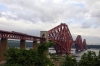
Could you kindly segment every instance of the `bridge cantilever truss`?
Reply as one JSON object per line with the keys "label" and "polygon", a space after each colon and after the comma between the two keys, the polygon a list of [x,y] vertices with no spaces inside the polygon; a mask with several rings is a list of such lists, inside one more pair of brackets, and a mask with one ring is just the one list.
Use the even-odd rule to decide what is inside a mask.
{"label": "bridge cantilever truss", "polygon": [[55,41],[56,43],[54,47],[55,47],[57,53],[65,53],[70,54],[71,50],[72,42],[73,44],[73,39],[69,30],[68,26],[66,24],[63,24],[59,25],[56,27],[50,30],[49,29],[48,35],[49,33],[49,39]]}
{"label": "bridge cantilever truss", "polygon": [[76,51],[81,50],[83,50],[83,47],[81,35],[78,35],[75,41]]}
{"label": "bridge cantilever truss", "polygon": [[85,40],[84,38],[83,43],[83,49],[87,50],[86,38]]}
{"label": "bridge cantilever truss", "polygon": [[86,40],[85,40],[82,42],[81,34],[80,36],[79,34],[74,42],[72,36],[68,27],[65,23],[61,23],[61,24],[48,31],[48,35],[49,39],[50,40],[54,41],[56,44],[55,43],[54,47],[56,51],[56,53],[62,54],[63,53],[70,54],[71,53],[71,49],[73,42],[75,44],[76,48],[76,50],[82,50],[87,48],[86,45]]}

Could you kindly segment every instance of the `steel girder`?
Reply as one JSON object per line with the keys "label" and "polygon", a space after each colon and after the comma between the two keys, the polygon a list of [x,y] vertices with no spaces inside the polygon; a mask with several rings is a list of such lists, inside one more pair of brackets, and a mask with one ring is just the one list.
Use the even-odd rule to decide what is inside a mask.
{"label": "steel girder", "polygon": [[75,41],[76,51],[81,50],[79,51],[83,50],[83,45],[81,35],[78,35]]}
{"label": "steel girder", "polygon": [[54,47],[56,51],[56,53],[60,53],[60,54],[64,53],[69,54],[71,53],[71,47],[73,42],[73,38],[72,37],[69,29],[67,25],[63,23],[61,23],[61,24],[54,28],[48,31],[49,39],[50,40],[55,41],[56,45],[55,43]]}
{"label": "steel girder", "polygon": [[82,43],[82,38],[81,35],[78,35],[74,43],[75,43],[76,49],[76,51],[80,50],[80,51],[85,49],[86,51],[87,49],[86,39],[83,40],[83,41]]}
{"label": "steel girder", "polygon": [[45,38],[41,37],[34,36],[25,34],[23,33],[12,31],[12,32],[0,30],[0,38],[4,38],[13,39],[17,39],[26,40],[37,41],[44,42],[45,40]]}
{"label": "steel girder", "polygon": [[81,35],[78,35],[75,41],[73,41],[73,39],[69,29],[67,25],[63,23],[61,23],[61,24],[48,31],[48,36],[49,40],[51,40],[55,42],[56,44],[55,43],[54,47],[56,51],[56,53],[60,54],[67,53],[65,54],[70,54],[71,52],[72,43],[73,45],[74,43],[76,47],[76,51],[80,50],[81,51],[88,48],[87,47],[87,46],[85,38],[82,43],[82,39]]}
{"label": "steel girder", "polygon": [[85,40],[84,38],[83,43],[83,49],[87,50],[86,38]]}

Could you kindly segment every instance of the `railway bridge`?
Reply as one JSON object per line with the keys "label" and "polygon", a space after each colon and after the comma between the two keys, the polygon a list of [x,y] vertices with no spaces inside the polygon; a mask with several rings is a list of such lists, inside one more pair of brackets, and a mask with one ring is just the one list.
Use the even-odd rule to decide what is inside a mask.
{"label": "railway bridge", "polygon": [[34,41],[33,42],[33,49],[36,49],[37,48],[37,44],[38,40],[41,44],[41,42],[45,41],[45,38],[35,36],[29,35],[23,33],[12,31],[12,32],[0,30],[0,39],[1,37],[0,44],[0,62],[5,60],[5,57],[3,55],[4,51],[5,53],[8,47],[8,39],[19,39],[20,41],[20,48],[26,49],[24,48],[26,48],[26,40]]}
{"label": "railway bridge", "polygon": [[41,31],[40,35],[41,37],[34,36],[18,32],[12,31],[12,32],[0,30],[0,39],[1,37],[0,44],[0,61],[4,61],[5,59],[5,57],[3,55],[4,51],[5,53],[8,47],[7,43],[8,45],[8,39],[19,39],[20,41],[20,48],[24,48],[25,50],[26,44],[25,45],[26,40],[34,41],[33,42],[33,49],[36,49],[37,47],[37,41],[41,41],[39,42],[41,43],[45,41],[48,42],[49,41],[53,41],[57,44],[54,45],[54,47],[56,51],[56,53],[61,54],[65,53],[66,54],[70,54],[71,52],[72,45],[75,44],[76,48],[76,51],[80,51],[88,49],[87,48],[86,40],[85,38],[82,42],[82,38],[81,35],[78,35],[74,41],[72,37],[72,36],[68,27],[65,23],[61,23],[61,24],[53,28],[48,31]]}
{"label": "railway bridge", "polygon": [[68,27],[65,23],[61,23],[61,24],[53,28],[48,31],[41,31],[41,33],[44,37],[44,33],[45,35],[46,41],[49,41],[50,40],[55,42],[56,44],[55,43],[54,47],[56,51],[56,53],[61,54],[66,53],[67,54],[71,54],[71,49],[73,44],[75,44],[76,50],[77,51],[82,51],[87,49],[86,39],[83,39],[83,41],[81,35],[78,35],[74,41],[73,38]]}

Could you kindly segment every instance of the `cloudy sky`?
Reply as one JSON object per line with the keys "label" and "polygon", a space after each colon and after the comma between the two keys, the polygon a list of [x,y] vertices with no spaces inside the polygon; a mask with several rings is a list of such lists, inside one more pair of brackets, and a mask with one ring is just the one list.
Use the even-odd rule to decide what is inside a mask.
{"label": "cloudy sky", "polygon": [[100,0],[0,0],[0,30],[13,31],[15,31],[25,33],[32,35],[38,36],[40,35],[40,31],[47,31],[56,26],[60,24],[61,23],[65,23],[67,24],[74,39],[75,39],[77,35],[81,35],[84,40],[84,37],[87,41],[87,44],[100,44]]}

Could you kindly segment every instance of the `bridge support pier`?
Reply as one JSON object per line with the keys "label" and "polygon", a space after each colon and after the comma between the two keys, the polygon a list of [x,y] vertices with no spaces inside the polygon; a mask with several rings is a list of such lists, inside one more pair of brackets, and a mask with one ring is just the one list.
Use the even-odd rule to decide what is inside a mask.
{"label": "bridge support pier", "polygon": [[26,44],[25,40],[20,40],[20,49],[25,49],[26,48]]}
{"label": "bridge support pier", "polygon": [[34,50],[38,48],[37,41],[33,41],[33,48]]}
{"label": "bridge support pier", "polygon": [[0,62],[2,61],[1,58],[1,54],[2,56],[1,51],[1,39],[0,41]]}
{"label": "bridge support pier", "polygon": [[1,38],[0,47],[0,62],[3,61],[5,61],[5,56],[3,55],[6,51],[7,49],[8,39],[6,38]]}

